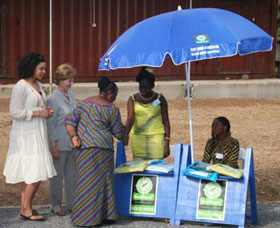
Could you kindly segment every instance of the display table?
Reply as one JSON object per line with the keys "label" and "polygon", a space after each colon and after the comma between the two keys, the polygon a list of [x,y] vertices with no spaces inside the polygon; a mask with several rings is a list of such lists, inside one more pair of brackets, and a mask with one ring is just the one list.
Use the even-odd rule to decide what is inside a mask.
{"label": "display table", "polygon": [[217,183],[205,181],[201,181],[200,179],[188,177],[182,174],[182,171],[190,164],[191,151],[189,145],[183,145],[183,154],[181,160],[178,193],[175,220],[175,225],[180,225],[181,221],[191,221],[207,223],[229,224],[244,227],[246,215],[247,200],[248,184],[250,187],[251,215],[246,217],[251,218],[252,224],[257,224],[257,215],[256,198],[254,172],[253,149],[251,148],[247,148],[245,153],[244,164],[244,176],[240,179],[235,179],[228,177],[219,176]]}
{"label": "display table", "polygon": [[[176,144],[175,148],[174,165],[174,171],[170,173],[147,172],[149,171],[131,173],[119,174],[115,174],[115,185],[116,203],[119,215],[144,217],[159,218],[165,218],[169,219],[171,225],[175,225],[175,217],[177,198],[178,185],[180,166],[182,155],[182,144]],[[116,167],[126,162],[125,149],[122,143],[119,142],[117,146],[116,163]]]}

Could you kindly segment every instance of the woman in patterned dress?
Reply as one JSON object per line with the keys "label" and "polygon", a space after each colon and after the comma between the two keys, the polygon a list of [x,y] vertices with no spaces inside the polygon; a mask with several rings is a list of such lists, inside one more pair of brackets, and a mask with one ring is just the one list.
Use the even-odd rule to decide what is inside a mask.
{"label": "woman in patterned dress", "polygon": [[218,117],[213,120],[212,126],[212,138],[209,139],[206,144],[204,153],[202,161],[208,163],[212,162],[213,164],[219,163],[228,165],[234,168],[238,168],[238,163],[237,165],[238,160],[239,150],[239,142],[235,138],[231,137],[230,128],[230,123],[228,119],[224,117]]}
{"label": "woman in patterned dress", "polygon": [[72,210],[72,223],[76,226],[96,226],[107,222],[111,222],[117,219],[117,212],[115,204],[115,200],[113,184],[114,158],[113,152],[113,136],[127,144],[127,140],[124,127],[121,121],[119,109],[113,103],[116,98],[118,91],[117,85],[106,77],[102,77],[98,84],[100,92],[98,96],[91,97],[78,104],[71,115],[66,118],[66,125],[67,131],[72,139],[74,147],[78,148],[74,155],[76,164],[75,177],[75,189],[74,204]]}

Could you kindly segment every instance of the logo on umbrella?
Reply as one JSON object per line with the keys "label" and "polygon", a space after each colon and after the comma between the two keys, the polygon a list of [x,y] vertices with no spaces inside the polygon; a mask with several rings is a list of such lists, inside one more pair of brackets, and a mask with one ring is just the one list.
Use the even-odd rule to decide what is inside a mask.
{"label": "logo on umbrella", "polygon": [[194,36],[196,44],[197,43],[198,44],[205,43],[209,43],[210,41],[208,35],[200,34],[202,35],[196,35]]}

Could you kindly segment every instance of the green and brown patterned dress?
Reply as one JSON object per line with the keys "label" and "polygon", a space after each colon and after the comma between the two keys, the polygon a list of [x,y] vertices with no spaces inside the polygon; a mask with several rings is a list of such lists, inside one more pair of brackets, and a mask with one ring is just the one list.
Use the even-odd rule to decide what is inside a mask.
{"label": "green and brown patterned dress", "polygon": [[[238,140],[235,139],[230,136],[228,136],[223,144],[220,144],[216,138],[211,138],[207,141],[204,152],[203,158],[202,162],[217,164],[215,163],[225,164],[230,166],[234,168],[238,168],[238,164],[237,164],[239,152],[239,144]],[[217,156],[218,154],[222,154],[222,157],[221,155]]]}

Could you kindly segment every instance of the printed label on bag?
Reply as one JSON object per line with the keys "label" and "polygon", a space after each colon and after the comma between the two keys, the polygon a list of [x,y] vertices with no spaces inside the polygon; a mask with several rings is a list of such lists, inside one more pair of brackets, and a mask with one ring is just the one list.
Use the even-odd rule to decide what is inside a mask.
{"label": "printed label on bag", "polygon": [[223,159],[223,154],[219,153],[217,153],[216,156],[217,159]]}

